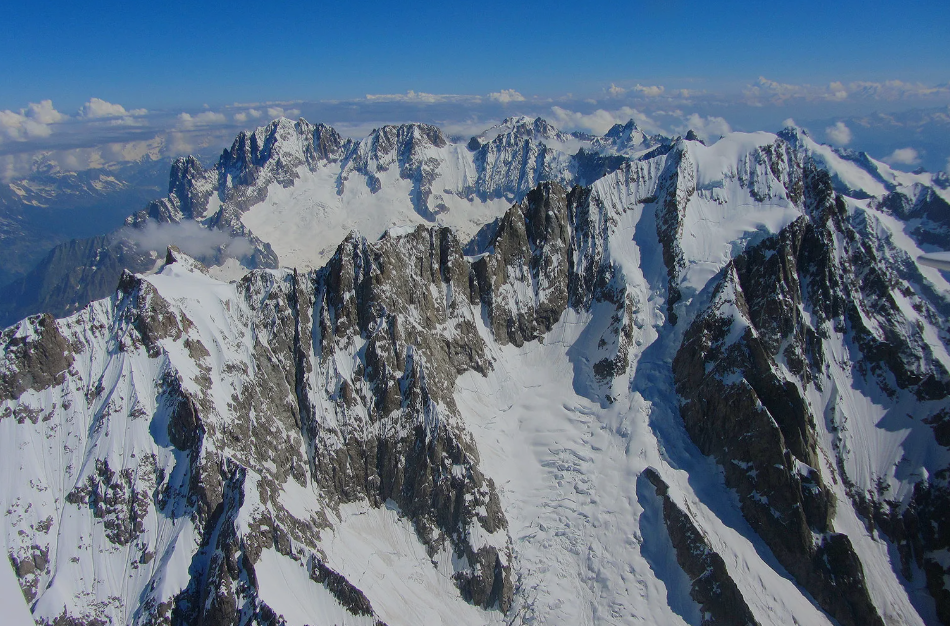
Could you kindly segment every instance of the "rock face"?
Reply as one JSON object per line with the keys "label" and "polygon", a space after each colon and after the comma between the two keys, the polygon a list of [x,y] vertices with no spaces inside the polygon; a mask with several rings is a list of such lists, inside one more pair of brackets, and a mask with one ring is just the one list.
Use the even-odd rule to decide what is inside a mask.
{"label": "rock face", "polygon": [[833,532],[834,508],[840,504],[821,478],[815,407],[805,395],[810,385],[818,389],[834,384],[826,360],[833,357],[823,345],[835,332],[845,334],[861,353],[860,366],[888,396],[905,389],[921,400],[945,399],[950,391],[946,369],[933,355],[920,330],[908,321],[891,294],[896,281],[849,223],[841,199],[834,196],[831,180],[823,170],[805,169],[803,198],[809,214],[735,258],[725,269],[708,308],[688,329],[673,365],[687,431],[703,452],[714,456],[723,467],[727,483],[738,491],[744,515],[786,567],[841,624],[885,623],[875,609],[864,583],[865,573],[847,535]]}
{"label": "rock face", "polygon": [[647,468],[642,474],[654,487],[656,495],[662,498],[663,519],[676,553],[677,562],[691,580],[690,596],[699,604],[703,617],[703,625],[719,624],[741,626],[756,626],[758,623],[742,596],[735,582],[729,575],[722,557],[711,548],[708,542],[689,517],[668,495],[668,486],[653,468]]}
{"label": "rock face", "polygon": [[[117,262],[111,294],[62,319],[38,314],[6,329],[0,338],[0,466],[19,480],[0,482],[7,560],[38,624],[520,623],[893,624],[946,623],[950,421],[950,282],[914,261],[916,230],[903,227],[895,194],[912,192],[893,171],[894,189],[859,199],[842,182],[885,165],[820,148],[799,131],[731,136],[708,146],[692,139],[656,143],[628,123],[599,138],[564,135],[541,120],[513,119],[463,145],[424,124],[383,127],[362,142],[347,141],[330,128],[283,120],[239,137],[213,169],[186,158],[174,164],[169,195],[130,220],[130,228],[197,223],[245,238],[265,265],[271,263],[242,217],[333,171],[334,193],[360,192],[368,203],[397,184],[417,222],[371,239],[351,231],[318,269],[254,269],[232,283],[213,277],[227,244],[197,259],[169,246],[163,260],[132,250],[153,274],[125,272]],[[472,206],[511,197],[515,202],[466,240],[444,223],[459,195],[471,194]],[[471,157],[464,189],[448,186],[442,154]],[[589,146],[569,159],[550,147],[574,141]],[[571,187],[544,178],[561,176],[593,183]]]}
{"label": "rock face", "polygon": [[[594,222],[589,194],[545,183],[507,213],[490,242],[491,251],[470,262],[451,229],[424,226],[371,243],[355,234],[342,243],[328,265],[316,272],[253,272],[238,283],[223,309],[230,348],[212,347],[203,335],[200,314],[162,295],[162,286],[178,277],[200,285],[214,283],[201,264],[170,247],[163,271],[152,282],[125,272],[115,296],[88,309],[68,340],[51,317],[34,317],[4,334],[6,359],[5,398],[21,403],[15,415],[28,415],[24,392],[60,393],[69,416],[94,412],[94,431],[112,428],[113,414],[140,420],[155,440],[131,453],[140,461],[95,455],[86,469],[66,468],[76,485],[64,498],[69,506],[90,510],[110,549],[134,550],[141,565],[168,559],[175,548],[154,535],[155,520],[166,520],[194,531],[197,546],[187,570],[188,584],[173,597],[163,596],[154,579],[145,586],[140,604],[122,618],[139,623],[268,623],[275,613],[258,594],[255,565],[269,549],[308,566],[310,580],[325,586],[352,614],[375,617],[370,601],[347,578],[325,565],[319,546],[320,533],[339,506],[363,502],[373,507],[394,506],[411,524],[429,555],[453,554],[452,577],[463,599],[488,609],[508,610],[513,600],[512,547],[495,483],[482,470],[476,445],[460,420],[453,395],[456,377],[471,370],[485,376],[493,367],[479,325],[484,315],[494,343],[521,345],[545,335],[573,301],[582,307],[606,296],[616,300],[602,255],[591,249]],[[112,368],[127,369],[126,353],[153,363],[146,377],[128,369],[133,386],[159,390],[154,401],[107,391],[111,399],[102,404],[102,386]],[[321,494],[321,513],[302,519],[289,512],[280,497],[293,484]],[[71,367],[75,354],[97,354],[89,333],[116,344],[116,357],[80,373]],[[48,581],[31,556],[33,567],[18,564],[22,583],[31,594]],[[75,615],[116,620],[118,607],[91,606]],[[11,557],[15,563],[28,563],[21,550]],[[241,359],[228,351],[246,345]]]}
{"label": "rock face", "polygon": [[[42,310],[59,316],[71,314],[89,302],[109,295],[123,269],[141,273],[154,267],[166,244],[193,242],[191,254],[208,266],[219,266],[231,261],[246,269],[298,265],[298,259],[280,259],[270,243],[261,239],[242,221],[244,214],[279,190],[290,190],[312,176],[332,176],[332,191],[326,196],[341,207],[362,203],[363,193],[392,196],[387,223],[371,225],[380,231],[404,220],[404,206],[413,220],[428,223],[442,222],[472,202],[505,208],[511,202],[517,202],[542,181],[588,184],[620,168],[633,154],[663,142],[662,136],[646,140],[639,131],[598,142],[593,137],[581,141],[562,133],[542,119],[511,118],[465,145],[451,142],[438,127],[418,123],[380,127],[362,141],[345,139],[329,126],[281,118],[252,132],[241,132],[212,168],[204,168],[195,157],[180,157],[171,166],[167,195],[129,216],[124,227],[105,236],[73,241],[58,246],[27,276],[5,288],[0,323],[7,324]],[[319,267],[327,259],[315,256],[306,264]],[[316,246],[337,245],[339,238]],[[583,146],[575,154],[574,143]]]}
{"label": "rock face", "polygon": [[[297,395],[305,432],[314,438],[311,461],[315,482],[342,502],[365,499],[377,506],[393,500],[411,520],[431,554],[448,548],[465,557],[472,569],[455,572],[463,596],[484,607],[497,605],[506,611],[511,601],[510,548],[507,544],[474,546],[469,538],[481,532],[505,536],[507,524],[492,481],[479,470],[477,449],[456,420],[452,392],[455,376],[471,369],[484,372],[491,367],[484,354],[484,344],[475,327],[468,267],[451,230],[419,228],[401,237],[386,237],[372,245],[356,236],[343,242],[328,266],[312,278],[313,307],[295,341],[316,346],[312,357],[298,351]],[[354,353],[362,354],[357,371],[348,373]]]}
{"label": "rock face", "polygon": [[57,246],[25,276],[12,282],[0,290],[0,317],[6,323],[42,311],[58,316],[72,314],[93,300],[105,297],[113,291],[123,271],[144,272],[154,266],[154,259],[136,250],[129,244],[113,244],[108,236],[100,236],[87,239],[73,240]]}
{"label": "rock face", "polygon": [[670,323],[676,325],[677,315],[674,308],[681,298],[679,283],[686,264],[681,245],[683,234],[683,222],[685,209],[691,197],[696,193],[695,174],[695,167],[685,146],[681,143],[666,160],[658,196],[662,205],[657,214],[657,236],[663,247],[663,260],[669,276],[667,306]]}

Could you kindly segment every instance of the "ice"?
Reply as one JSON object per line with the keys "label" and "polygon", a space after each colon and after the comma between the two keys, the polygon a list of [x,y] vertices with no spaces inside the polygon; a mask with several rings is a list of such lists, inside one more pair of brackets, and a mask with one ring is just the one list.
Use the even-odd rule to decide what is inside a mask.
{"label": "ice", "polygon": [[[380,619],[389,624],[696,624],[702,620],[663,523],[661,505],[642,472],[652,466],[669,485],[669,494],[719,554],[760,624],[832,624],[748,525],[716,462],[700,454],[684,430],[670,365],[690,321],[710,305],[711,292],[730,260],[750,245],[780,230],[803,215],[775,175],[754,156],[778,139],[769,133],[732,133],[710,146],[684,141],[683,173],[692,176],[695,189],[683,207],[680,323],[666,322],[668,275],[656,231],[657,191],[666,156],[635,163],[594,183],[591,206],[604,207],[594,226],[607,234],[604,255],[617,269],[625,303],[630,302],[629,368],[610,381],[598,380],[591,365],[609,352],[601,343],[618,309],[610,302],[596,302],[589,311],[568,309],[542,341],[500,346],[477,313],[475,319],[493,364],[487,374],[462,373],[454,389],[459,418],[476,443],[483,472],[494,480],[509,524],[516,595],[509,615],[467,604],[451,577],[465,565],[448,549],[429,555],[412,525],[391,501],[376,509],[364,500],[331,507],[318,488],[288,479],[275,496],[286,515],[301,520],[326,516],[330,523],[310,547],[368,597]],[[33,544],[48,552],[52,567],[38,579],[34,616],[52,620],[64,612],[114,623],[134,623],[141,598],[170,601],[190,583],[192,558],[202,540],[181,504],[172,516],[149,509],[138,544],[116,546],[90,508],[69,505],[66,497],[96,472],[96,460],[141,472],[146,459],[172,480],[183,479],[183,454],[167,441],[167,408],[160,407],[156,386],[170,370],[181,375],[184,389],[209,401],[208,424],[227,425],[229,404],[245,383],[242,366],[254,368],[253,310],[232,282],[244,271],[234,264],[205,272],[184,256],[141,280],[189,323],[180,338],[163,338],[157,357],[132,341],[108,298],[59,323],[65,337],[81,348],[65,383],[4,401],[0,409],[34,408],[36,420],[0,419],[0,453],[5,479],[0,485],[6,552],[18,559],[32,555]],[[944,469],[950,461],[920,417],[928,409],[906,393],[891,397],[849,365],[857,348],[836,330],[824,340],[826,386],[803,389],[814,412],[824,464],[818,469],[838,501],[834,530],[848,533],[864,566],[872,599],[888,623],[917,625],[935,619],[920,570],[910,582],[895,570],[895,547],[867,529],[849,502],[840,471],[861,491],[887,487],[888,497],[906,503],[916,481]],[[300,169],[294,186],[271,185],[266,198],[243,215],[243,224],[273,246],[285,266],[318,267],[354,227],[370,238],[404,236],[419,225],[442,224],[458,229],[462,239],[507,210],[510,198],[481,199],[463,194],[475,174],[469,150],[450,142],[428,154],[441,163],[433,188],[446,208],[431,221],[411,207],[412,183],[401,178],[397,167],[377,171],[382,186],[376,194],[354,176],[338,194],[338,169]],[[267,548],[255,565],[261,598],[292,624],[374,622],[348,613],[327,588],[309,577],[307,557],[294,559]],[[950,263],[950,253],[928,253],[913,241],[904,222],[879,210],[869,198],[850,197],[845,205],[895,256],[919,273],[920,287],[950,293],[946,277],[928,262]],[[880,196],[890,188],[929,184],[929,175],[900,173],[873,161],[869,167],[806,138],[802,143],[853,196]],[[950,368],[941,328],[915,308],[914,294],[894,293],[895,303],[931,346],[934,359]],[[0,566],[0,599],[12,624],[32,623],[12,568]],[[235,532],[247,533],[262,510],[256,470],[247,470],[245,497],[235,521]],[[736,341],[751,323],[736,307],[735,276],[712,304],[733,321],[727,341]],[[335,353],[327,367],[351,377],[358,363],[356,349]],[[474,532],[473,545],[505,545],[507,535]],[[508,287],[518,299],[535,297],[528,282]],[[199,340],[209,353],[197,363],[186,342]],[[562,152],[576,149],[578,139],[552,138]],[[36,332],[25,322],[12,333],[22,339]],[[282,269],[260,275],[279,281],[290,275]],[[462,301],[458,293],[444,292],[445,303]],[[51,519],[49,532],[35,531]]]}

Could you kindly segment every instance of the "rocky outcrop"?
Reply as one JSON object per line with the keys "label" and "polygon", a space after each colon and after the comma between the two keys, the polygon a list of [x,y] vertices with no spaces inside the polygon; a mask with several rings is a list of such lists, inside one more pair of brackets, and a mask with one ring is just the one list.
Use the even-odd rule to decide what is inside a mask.
{"label": "rocky outcrop", "polygon": [[688,201],[696,193],[695,167],[689,154],[687,145],[681,141],[667,157],[656,195],[657,208],[656,219],[657,236],[662,246],[663,259],[668,275],[667,317],[671,325],[676,325],[678,319],[674,307],[682,298],[679,286],[681,275],[686,266],[686,262],[681,245],[686,208]]}
{"label": "rocky outcrop", "polygon": [[[505,520],[493,482],[482,473],[474,444],[458,423],[452,393],[455,377],[469,369],[484,372],[490,367],[474,322],[468,265],[451,230],[419,228],[406,236],[385,238],[373,244],[353,236],[342,244],[326,269],[313,276],[315,300],[312,333],[305,341],[316,346],[315,362],[304,361],[298,366],[305,372],[322,372],[323,387],[298,389],[304,431],[314,439],[311,460],[314,480],[342,503],[365,498],[379,506],[391,499],[413,522],[420,537],[432,554],[449,548],[472,565],[455,573],[461,592],[477,605],[509,608],[512,588],[508,540],[482,546],[472,543],[471,536],[483,535],[507,537]],[[358,354],[359,366],[352,376],[339,368],[346,354]]]}
{"label": "rocky outcrop", "polygon": [[[703,453],[715,457],[724,470],[726,484],[737,491],[743,515],[771,549],[778,559],[835,619],[843,624],[882,623],[863,583],[864,574],[846,536],[833,533],[831,525],[836,500],[820,478],[814,444],[814,420],[794,381],[785,379],[750,319],[748,305],[735,264],[729,266],[706,314],[691,325],[673,364],[677,390],[683,399],[681,412],[688,433]],[[823,557],[831,554],[837,559],[833,564]]]}
{"label": "rocky outcrop", "polygon": [[675,551],[678,564],[691,580],[690,596],[701,608],[703,626],[719,625],[730,626],[758,626],[757,622],[736,584],[728,572],[721,556],[711,548],[707,539],[692,521],[687,513],[674,502],[668,493],[668,486],[655,469],[648,466],[642,475],[653,485],[656,495],[662,499],[663,520]]}
{"label": "rocky outcrop", "polygon": [[[568,276],[571,270],[569,254],[572,239],[568,219],[568,201],[566,192],[559,185],[545,184],[529,194],[524,203],[514,206],[501,221],[490,245],[494,252],[479,259],[473,265],[476,293],[484,304],[494,334],[500,342],[518,345],[536,338],[551,328],[568,305]],[[531,285],[531,292],[526,294],[516,285]]]}
{"label": "rocky outcrop", "polygon": [[[822,343],[832,330],[848,332],[863,354],[862,360],[885,393],[893,395],[897,388],[909,390],[923,400],[946,396],[947,373],[931,354],[917,327],[907,321],[892,296],[900,280],[881,265],[869,243],[858,238],[833,194],[831,182],[824,172],[805,168],[804,198],[810,212],[777,235],[747,250],[727,266],[706,311],[688,329],[674,363],[677,389],[683,399],[681,412],[688,431],[702,451],[718,459],[724,470],[727,483],[738,491],[743,513],[784,565],[840,623],[881,622],[864,586],[862,568],[846,536],[832,532],[835,500],[820,477],[814,416],[801,391],[811,383],[821,388],[825,367]],[[844,241],[843,255],[836,257],[834,241]],[[811,310],[817,324],[805,318],[805,310]]]}
{"label": "rocky outcrop", "polygon": [[19,327],[11,327],[5,330],[0,338],[5,347],[6,358],[0,372],[0,399],[12,401],[28,390],[40,390],[63,383],[74,361],[73,348],[59,330],[52,316],[45,314],[29,318]]}

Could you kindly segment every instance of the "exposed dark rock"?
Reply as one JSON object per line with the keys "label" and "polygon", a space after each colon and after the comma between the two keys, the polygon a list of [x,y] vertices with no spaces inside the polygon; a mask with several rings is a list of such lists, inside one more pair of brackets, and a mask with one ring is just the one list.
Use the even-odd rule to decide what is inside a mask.
{"label": "exposed dark rock", "polygon": [[318,558],[311,556],[309,566],[310,578],[316,582],[324,585],[331,594],[338,599],[343,606],[352,614],[371,616],[374,612],[371,604],[363,592],[354,586],[342,575],[328,567]]}
{"label": "exposed dark rock", "polygon": [[[203,624],[218,626],[255,623],[254,614],[260,612],[262,603],[256,598],[255,575],[251,564],[244,554],[235,535],[235,520],[243,502],[246,470],[230,461],[225,461],[221,467],[223,478],[223,490],[202,528],[201,545],[193,557],[189,571],[190,583],[175,599],[169,622],[174,625]],[[257,608],[248,615],[240,609],[244,604]]]}
{"label": "exposed dark rock", "polygon": [[662,499],[663,519],[676,554],[677,562],[691,580],[690,596],[700,605],[703,617],[702,625],[754,626],[758,624],[735,582],[729,574],[721,556],[711,548],[707,540],[685,512],[668,496],[668,486],[651,466],[642,473],[653,486],[657,495]]}
{"label": "exposed dark rock", "polygon": [[154,466],[148,468],[148,462],[144,461],[146,471],[140,476],[129,467],[118,472],[114,471],[106,460],[96,460],[95,474],[88,476],[85,483],[76,487],[67,494],[66,501],[71,504],[91,509],[95,518],[103,520],[103,525],[107,539],[117,546],[126,546],[135,540],[144,530],[144,521],[150,507],[150,495],[148,491],[135,488],[147,485],[148,481],[145,477],[149,469],[154,476]]}
{"label": "exposed dark rock", "polygon": [[26,319],[19,325],[6,329],[0,338],[5,347],[5,352],[8,366],[0,370],[0,400],[15,400],[28,390],[38,391],[56,385],[62,384],[74,360],[73,351],[68,341],[64,338],[52,316],[45,314]]}
{"label": "exposed dark rock", "polygon": [[693,129],[689,129],[686,134],[684,138],[687,141],[695,141],[701,143],[705,145],[705,142],[700,139]]}
{"label": "exposed dark rock", "polygon": [[573,156],[575,171],[575,185],[587,186],[599,179],[618,170],[628,162],[627,158],[621,155],[606,155],[581,149]]}
{"label": "exposed dark rock", "polygon": [[679,286],[680,276],[685,266],[685,261],[680,244],[687,203],[696,191],[695,182],[695,167],[685,145],[678,145],[667,158],[658,188],[656,225],[658,238],[662,246],[664,263],[668,273],[667,316],[671,325],[676,325],[678,316],[673,309],[682,297]]}
{"label": "exposed dark rock", "polygon": [[[571,269],[570,251],[572,238],[568,216],[568,200],[566,192],[557,184],[543,184],[529,194],[523,203],[512,207],[500,223],[491,244],[493,254],[480,258],[473,266],[478,292],[484,304],[495,336],[502,343],[521,345],[540,336],[554,325],[568,305],[568,276]],[[534,293],[531,301],[525,301],[501,288],[508,283],[521,282],[533,285]]]}
{"label": "exposed dark rock", "polygon": [[[434,554],[447,539],[452,550],[467,557],[473,570],[456,574],[464,593],[468,588],[472,601],[485,607],[497,604],[505,611],[511,603],[512,583],[508,568],[498,568],[497,547],[475,550],[467,540],[469,526],[476,523],[492,534],[507,526],[492,485],[477,468],[478,454],[468,436],[451,425],[451,415],[441,415],[437,405],[454,412],[452,392],[455,376],[467,370],[487,371],[484,346],[474,327],[469,291],[469,267],[462,256],[460,244],[449,230],[421,228],[396,240],[387,236],[372,245],[353,237],[344,242],[326,269],[315,276],[316,305],[313,324],[313,340],[324,365],[334,351],[347,349],[355,341],[364,344],[361,373],[339,390],[338,420],[341,424],[359,418],[361,404],[369,421],[389,425],[390,435],[382,437],[336,432],[339,444],[331,444],[326,434],[320,435],[309,401],[299,399],[304,429],[318,446],[311,458],[315,481],[344,502],[365,498],[378,505],[392,499],[415,525],[421,539]],[[432,331],[451,323],[455,330],[452,342]],[[489,512],[485,517],[475,512],[482,506]],[[304,360],[297,367],[309,367]]]}
{"label": "exposed dark rock", "polygon": [[[833,533],[830,524],[836,502],[819,477],[814,419],[799,390],[822,372],[821,338],[828,331],[813,327],[800,314],[809,303],[823,325],[845,316],[869,362],[884,365],[902,388],[920,388],[926,377],[914,374],[922,368],[908,356],[892,352],[924,343],[903,341],[889,352],[861,323],[854,307],[865,307],[866,315],[881,320],[881,329],[896,328],[902,317],[887,292],[875,282],[876,261],[863,247],[854,245],[847,266],[831,260],[831,229],[840,232],[846,241],[857,241],[831,194],[828,176],[806,171],[805,201],[811,209],[809,215],[739,256],[727,267],[708,308],[689,328],[673,364],[678,393],[684,398],[681,410],[689,434],[704,453],[714,456],[724,469],[727,484],[737,490],[744,515],[782,563],[831,615],[843,624],[882,623],[868,595],[861,566],[847,537]],[[798,380],[786,380],[776,361],[781,358]],[[861,281],[850,271],[850,262],[861,269]],[[938,365],[935,377],[945,378]],[[813,534],[824,536],[816,545]]]}

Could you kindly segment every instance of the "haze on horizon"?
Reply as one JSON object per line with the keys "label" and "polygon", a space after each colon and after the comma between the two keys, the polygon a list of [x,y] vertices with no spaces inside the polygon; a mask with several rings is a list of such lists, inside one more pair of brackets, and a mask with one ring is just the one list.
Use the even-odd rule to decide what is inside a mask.
{"label": "haze on horizon", "polygon": [[152,156],[219,152],[238,132],[282,115],[329,123],[350,136],[362,136],[380,124],[412,121],[436,123],[452,134],[472,135],[511,115],[542,116],[566,130],[603,133],[614,123],[634,119],[646,132],[681,133],[690,128],[711,140],[730,130],[777,130],[793,119],[825,143],[867,151],[900,167],[950,168],[950,48],[944,41],[950,6],[937,0],[887,2],[703,3],[691,0],[588,4],[525,2],[513,4],[490,0],[476,4],[398,3],[341,3],[325,6],[285,1],[263,8],[250,2],[172,3],[144,6],[102,2],[93,6],[55,1],[41,18],[27,4],[7,7],[7,19],[18,26],[0,44],[0,161],[0,176],[4,181],[27,172],[39,154],[68,170]]}

